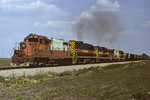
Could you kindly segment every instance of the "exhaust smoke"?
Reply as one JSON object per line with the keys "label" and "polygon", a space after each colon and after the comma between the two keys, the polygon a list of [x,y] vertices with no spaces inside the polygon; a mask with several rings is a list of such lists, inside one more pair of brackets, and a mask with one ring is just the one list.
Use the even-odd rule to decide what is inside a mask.
{"label": "exhaust smoke", "polygon": [[96,43],[98,45],[100,45],[101,40],[104,40],[109,41],[110,45],[113,46],[113,44],[112,44],[121,34],[122,30],[122,26],[120,20],[120,19],[117,15],[116,13],[109,11],[102,10],[98,9],[94,8],[96,9],[93,9],[89,12],[83,12],[77,21],[75,25],[75,32],[76,30],[78,40],[80,41],[84,39],[86,39],[86,41]]}

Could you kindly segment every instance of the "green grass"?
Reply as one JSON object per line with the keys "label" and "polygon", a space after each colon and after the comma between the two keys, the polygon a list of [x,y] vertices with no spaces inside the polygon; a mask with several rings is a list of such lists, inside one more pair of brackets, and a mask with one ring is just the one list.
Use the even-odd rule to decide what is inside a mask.
{"label": "green grass", "polygon": [[45,73],[38,73],[37,75],[33,76],[26,76],[25,73],[22,77],[16,78],[13,76],[5,78],[4,77],[0,77],[0,86],[1,90],[0,95],[0,99],[5,100],[14,98],[14,100],[47,100],[55,99],[62,100],[70,99],[85,100],[94,100],[92,99],[101,100],[107,100],[105,99],[112,100],[149,100],[150,98],[150,61],[144,61],[146,62],[132,63],[128,64],[110,65],[102,68],[100,67],[94,67],[71,71],[66,71],[62,73],[59,74],[51,72]]}
{"label": "green grass", "polygon": [[0,58],[0,67],[3,67],[10,66],[11,60],[10,58]]}

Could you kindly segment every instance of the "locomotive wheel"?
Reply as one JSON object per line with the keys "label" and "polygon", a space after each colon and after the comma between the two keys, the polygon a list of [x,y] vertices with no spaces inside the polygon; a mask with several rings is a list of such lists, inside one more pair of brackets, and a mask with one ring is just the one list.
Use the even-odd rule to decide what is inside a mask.
{"label": "locomotive wheel", "polygon": [[64,65],[65,64],[65,60],[60,60],[59,58],[58,63],[60,65]]}
{"label": "locomotive wheel", "polygon": [[41,62],[37,65],[40,66],[45,66],[46,64],[46,62]]}
{"label": "locomotive wheel", "polygon": [[96,60],[95,59],[91,59],[90,62],[91,63],[96,63]]}
{"label": "locomotive wheel", "polygon": [[78,63],[81,64],[83,64],[83,59],[78,59]]}
{"label": "locomotive wheel", "polygon": [[39,66],[39,62],[35,61],[37,62],[34,62],[34,66],[38,67]]}
{"label": "locomotive wheel", "polygon": [[64,62],[65,65],[72,65],[73,63],[72,64],[72,59],[68,58],[70,59],[65,59]]}

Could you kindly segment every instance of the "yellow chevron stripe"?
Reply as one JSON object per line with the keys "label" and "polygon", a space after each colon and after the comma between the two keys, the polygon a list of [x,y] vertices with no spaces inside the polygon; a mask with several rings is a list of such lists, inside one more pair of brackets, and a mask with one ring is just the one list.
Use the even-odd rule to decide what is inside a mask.
{"label": "yellow chevron stripe", "polygon": [[76,52],[74,50],[70,50],[70,52]]}
{"label": "yellow chevron stripe", "polygon": [[73,45],[75,45],[75,42],[72,42]]}
{"label": "yellow chevron stripe", "polygon": [[69,56],[72,56],[70,55],[75,56],[75,42],[69,42],[70,46],[69,47]]}
{"label": "yellow chevron stripe", "polygon": [[75,44],[76,43],[70,42],[70,43],[73,47]]}
{"label": "yellow chevron stripe", "polygon": [[74,49],[74,47],[69,47],[69,49]]}
{"label": "yellow chevron stripe", "polygon": [[69,50],[73,50],[73,48],[69,48]]}

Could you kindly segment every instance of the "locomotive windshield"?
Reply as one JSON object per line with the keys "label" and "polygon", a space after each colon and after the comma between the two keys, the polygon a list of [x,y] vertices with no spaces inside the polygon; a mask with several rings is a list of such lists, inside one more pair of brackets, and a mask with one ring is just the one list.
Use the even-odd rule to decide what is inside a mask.
{"label": "locomotive windshield", "polygon": [[30,36],[29,35],[28,40],[25,41],[32,42],[38,42],[38,36]]}
{"label": "locomotive windshield", "polygon": [[29,37],[28,42],[38,42],[38,37],[37,39],[35,38],[30,38]]}

